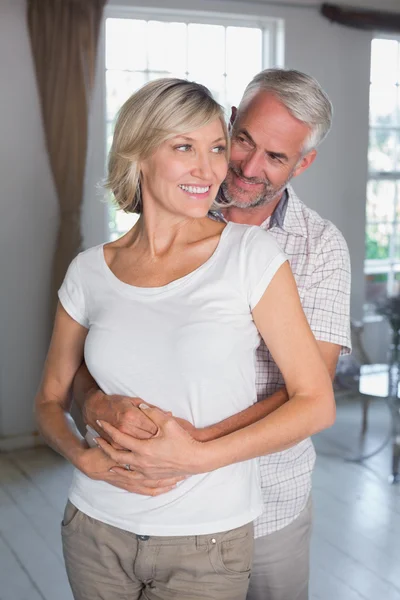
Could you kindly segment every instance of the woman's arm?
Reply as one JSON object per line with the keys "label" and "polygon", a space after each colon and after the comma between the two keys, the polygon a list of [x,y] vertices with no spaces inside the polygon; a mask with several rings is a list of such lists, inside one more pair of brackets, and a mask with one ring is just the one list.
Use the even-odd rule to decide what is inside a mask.
{"label": "woman's arm", "polygon": [[83,359],[83,347],[88,330],[72,319],[59,303],[57,309],[53,332],[41,382],[35,401],[35,407],[37,420],[41,434],[49,445],[77,467],[86,447],[84,442],[71,428],[68,416],[71,403],[71,396],[70,391],[73,378]]}
{"label": "woman's arm", "polygon": [[106,442],[101,442],[102,448],[115,460],[124,464],[128,462],[135,468],[150,477],[157,477],[179,473],[189,474],[209,471],[226,465],[283,450],[333,424],[335,417],[335,401],[330,377],[301,306],[295,281],[288,263],[284,263],[277,272],[261,299],[253,310],[254,321],[284,378],[289,400],[260,421],[223,437],[204,443],[196,442],[169,417],[152,408],[145,411],[155,422],[159,428],[158,434],[149,440],[133,440],[103,422],[104,430],[119,444],[130,449],[132,453],[114,451]]}
{"label": "woman's arm", "polygon": [[71,318],[61,305],[58,305],[53,333],[41,383],[35,401],[36,416],[41,434],[49,445],[90,478],[104,481],[131,492],[155,496],[174,488],[181,477],[149,481],[139,473],[121,469],[118,464],[107,456],[98,448],[89,448],[85,441],[78,435],[69,418],[69,410],[71,402],[71,387],[73,379],[83,359],[83,347],[88,330]]}

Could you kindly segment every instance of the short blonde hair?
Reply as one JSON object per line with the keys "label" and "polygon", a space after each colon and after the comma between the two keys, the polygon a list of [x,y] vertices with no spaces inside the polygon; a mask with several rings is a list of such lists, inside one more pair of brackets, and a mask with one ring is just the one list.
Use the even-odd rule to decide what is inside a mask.
{"label": "short blonde hair", "polygon": [[135,213],[142,213],[142,203],[140,187],[140,162],[148,157],[165,141],[179,134],[185,134],[207,125],[218,117],[221,121],[227,145],[229,146],[229,137],[222,107],[215,100],[208,89],[200,84],[176,78],[162,78],[146,84],[129,98],[120,109],[115,127],[112,145],[108,161],[108,175],[105,185],[113,194],[117,205],[126,212]]}

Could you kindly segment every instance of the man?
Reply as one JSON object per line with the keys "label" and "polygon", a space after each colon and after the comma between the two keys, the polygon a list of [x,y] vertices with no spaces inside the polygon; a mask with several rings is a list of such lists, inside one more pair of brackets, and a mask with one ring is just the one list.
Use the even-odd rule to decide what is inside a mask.
{"label": "man", "polygon": [[[295,276],[304,310],[330,373],[333,378],[339,354],[350,350],[349,315],[350,269],[347,246],[341,234],[334,226],[306,207],[296,196],[289,182],[308,168],[315,160],[317,147],[331,127],[332,109],[329,99],[314,79],[297,71],[271,69],[259,73],[248,85],[238,109],[233,107],[231,121],[232,149],[229,169],[221,194],[228,202],[222,218],[236,222],[257,225],[271,232],[288,257]],[[260,458],[264,513],[255,523],[255,556],[247,600],[304,600],[308,599],[309,549],[311,526],[311,476],[316,455],[309,438],[289,448],[282,442],[282,451]],[[96,419],[108,420],[125,432],[140,438],[147,438],[155,433],[156,428],[138,408],[138,401],[120,396],[108,397],[98,390],[83,366],[77,376],[74,391],[79,404],[84,405],[85,422],[96,428]],[[259,402],[248,410],[202,431],[183,423],[196,439],[204,441],[225,435],[264,417],[285,403],[288,398],[282,377],[266,347],[262,343],[257,355],[257,390]],[[133,474],[127,472],[126,484],[120,479],[114,484],[141,493],[158,493],[170,482],[158,481],[142,487],[139,479],[132,483]]]}

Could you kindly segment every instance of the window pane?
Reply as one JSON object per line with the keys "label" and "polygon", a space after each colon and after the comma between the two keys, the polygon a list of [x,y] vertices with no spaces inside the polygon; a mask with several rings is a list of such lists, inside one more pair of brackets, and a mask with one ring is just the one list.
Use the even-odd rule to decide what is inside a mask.
{"label": "window pane", "polygon": [[394,217],[394,212],[396,188],[396,182],[379,180],[371,180],[368,182],[367,195],[367,223],[380,222],[384,222],[389,223],[393,221]]}
{"label": "window pane", "polygon": [[149,72],[148,75],[148,81],[153,81],[158,79],[167,77],[171,77],[171,74],[168,72],[160,72],[156,71],[158,72]]}
{"label": "window pane", "polygon": [[116,114],[124,102],[140,87],[145,83],[145,73],[111,70],[106,72],[107,114],[107,120],[113,120]]}
{"label": "window pane", "polygon": [[366,232],[366,259],[382,259],[389,258],[390,240],[393,228],[392,225],[381,223],[379,224],[367,225]]}
{"label": "window pane", "polygon": [[187,70],[187,56],[186,52],[187,38],[187,25],[183,23],[168,23],[164,22],[150,21],[148,24],[148,68],[153,71],[164,71],[172,73],[180,73],[184,74]]}
{"label": "window pane", "polygon": [[398,115],[399,111],[398,102],[398,88],[394,85],[389,87],[387,86],[383,87],[372,84],[370,91],[370,122],[372,126],[395,126],[399,124]]}
{"label": "window pane", "polygon": [[111,232],[113,232],[111,239],[114,240],[120,237],[130,229],[131,229],[138,219],[139,215],[135,213],[126,213],[118,208],[112,200],[111,195],[109,195],[109,228]]}
{"label": "window pane", "polygon": [[222,106],[226,106],[226,86],[225,82],[226,78],[222,75],[217,75],[210,72],[205,74],[200,78],[197,73],[190,72],[188,76],[189,80],[195,81],[204,85],[210,90],[213,96]]}
{"label": "window pane", "polygon": [[388,275],[383,273],[379,274],[366,275],[366,301],[370,304],[375,304],[379,303],[384,300],[387,296],[387,287]]}
{"label": "window pane", "polygon": [[193,74],[197,81],[202,82],[206,80],[207,76],[223,75],[225,72],[225,27],[214,25],[192,24],[188,24],[188,71]]}
{"label": "window pane", "polygon": [[372,42],[371,67],[371,82],[381,85],[391,85],[399,82],[398,61],[399,49],[399,45],[396,40],[378,39],[374,39]]}
{"label": "window pane", "polygon": [[370,129],[369,154],[369,165],[370,171],[389,172],[396,170],[396,166],[398,161],[396,157],[398,153],[399,143],[399,138],[398,133],[387,129]]}
{"label": "window pane", "polygon": [[[252,77],[262,69],[262,30],[254,27],[226,27],[226,71],[227,75],[226,82],[226,102],[229,107],[238,105],[245,89]],[[243,60],[243,48],[246,48],[246,60]]]}
{"label": "window pane", "polygon": [[227,96],[226,101],[228,107],[236,106],[237,107],[243,95],[245,89],[250,80],[249,78],[243,77],[239,77],[235,75],[231,76],[228,75],[226,79],[226,92]]}
{"label": "window pane", "polygon": [[168,24],[163,22],[151,21],[148,24],[147,32],[148,38],[148,69],[156,71],[168,71],[168,67],[167,50],[169,42],[168,29]]}
{"label": "window pane", "polygon": [[[238,79],[245,80],[247,84],[254,75],[262,69],[262,30],[257,28],[237,27],[227,27],[226,34],[226,72],[228,76],[237,77]],[[246,59],[244,61],[244,51]]]}
{"label": "window pane", "polygon": [[142,70],[147,69],[147,60],[146,56],[147,52],[147,21],[128,19],[106,19],[106,69],[119,69]]}
{"label": "window pane", "polygon": [[400,226],[397,226],[394,235],[393,245],[394,247],[394,256],[396,259],[400,259]]}
{"label": "window pane", "polygon": [[116,229],[121,235],[131,229],[138,219],[139,215],[135,213],[126,213],[121,210],[116,210]]}

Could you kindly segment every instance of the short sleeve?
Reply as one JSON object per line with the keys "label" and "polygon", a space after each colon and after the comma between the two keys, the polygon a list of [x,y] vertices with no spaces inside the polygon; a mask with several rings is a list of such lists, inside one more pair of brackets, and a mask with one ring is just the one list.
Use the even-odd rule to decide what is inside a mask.
{"label": "short sleeve", "polygon": [[348,354],[351,350],[350,315],[350,298],[351,276],[350,259],[347,245],[341,233],[332,226],[329,234],[325,235],[318,250],[316,264],[310,279],[310,285],[307,290],[302,301],[303,307],[311,328],[317,340],[332,343],[341,346],[341,354]]}
{"label": "short sleeve", "polygon": [[89,329],[89,322],[87,312],[84,289],[79,267],[79,254],[71,263],[68,269],[63,282],[58,292],[58,297],[63,307],[70,316],[81,325]]}
{"label": "short sleeve", "polygon": [[287,260],[287,257],[281,249],[271,234],[257,227],[252,227],[249,231],[244,249],[245,280],[248,302],[251,310],[253,310],[260,300],[280,266]]}

